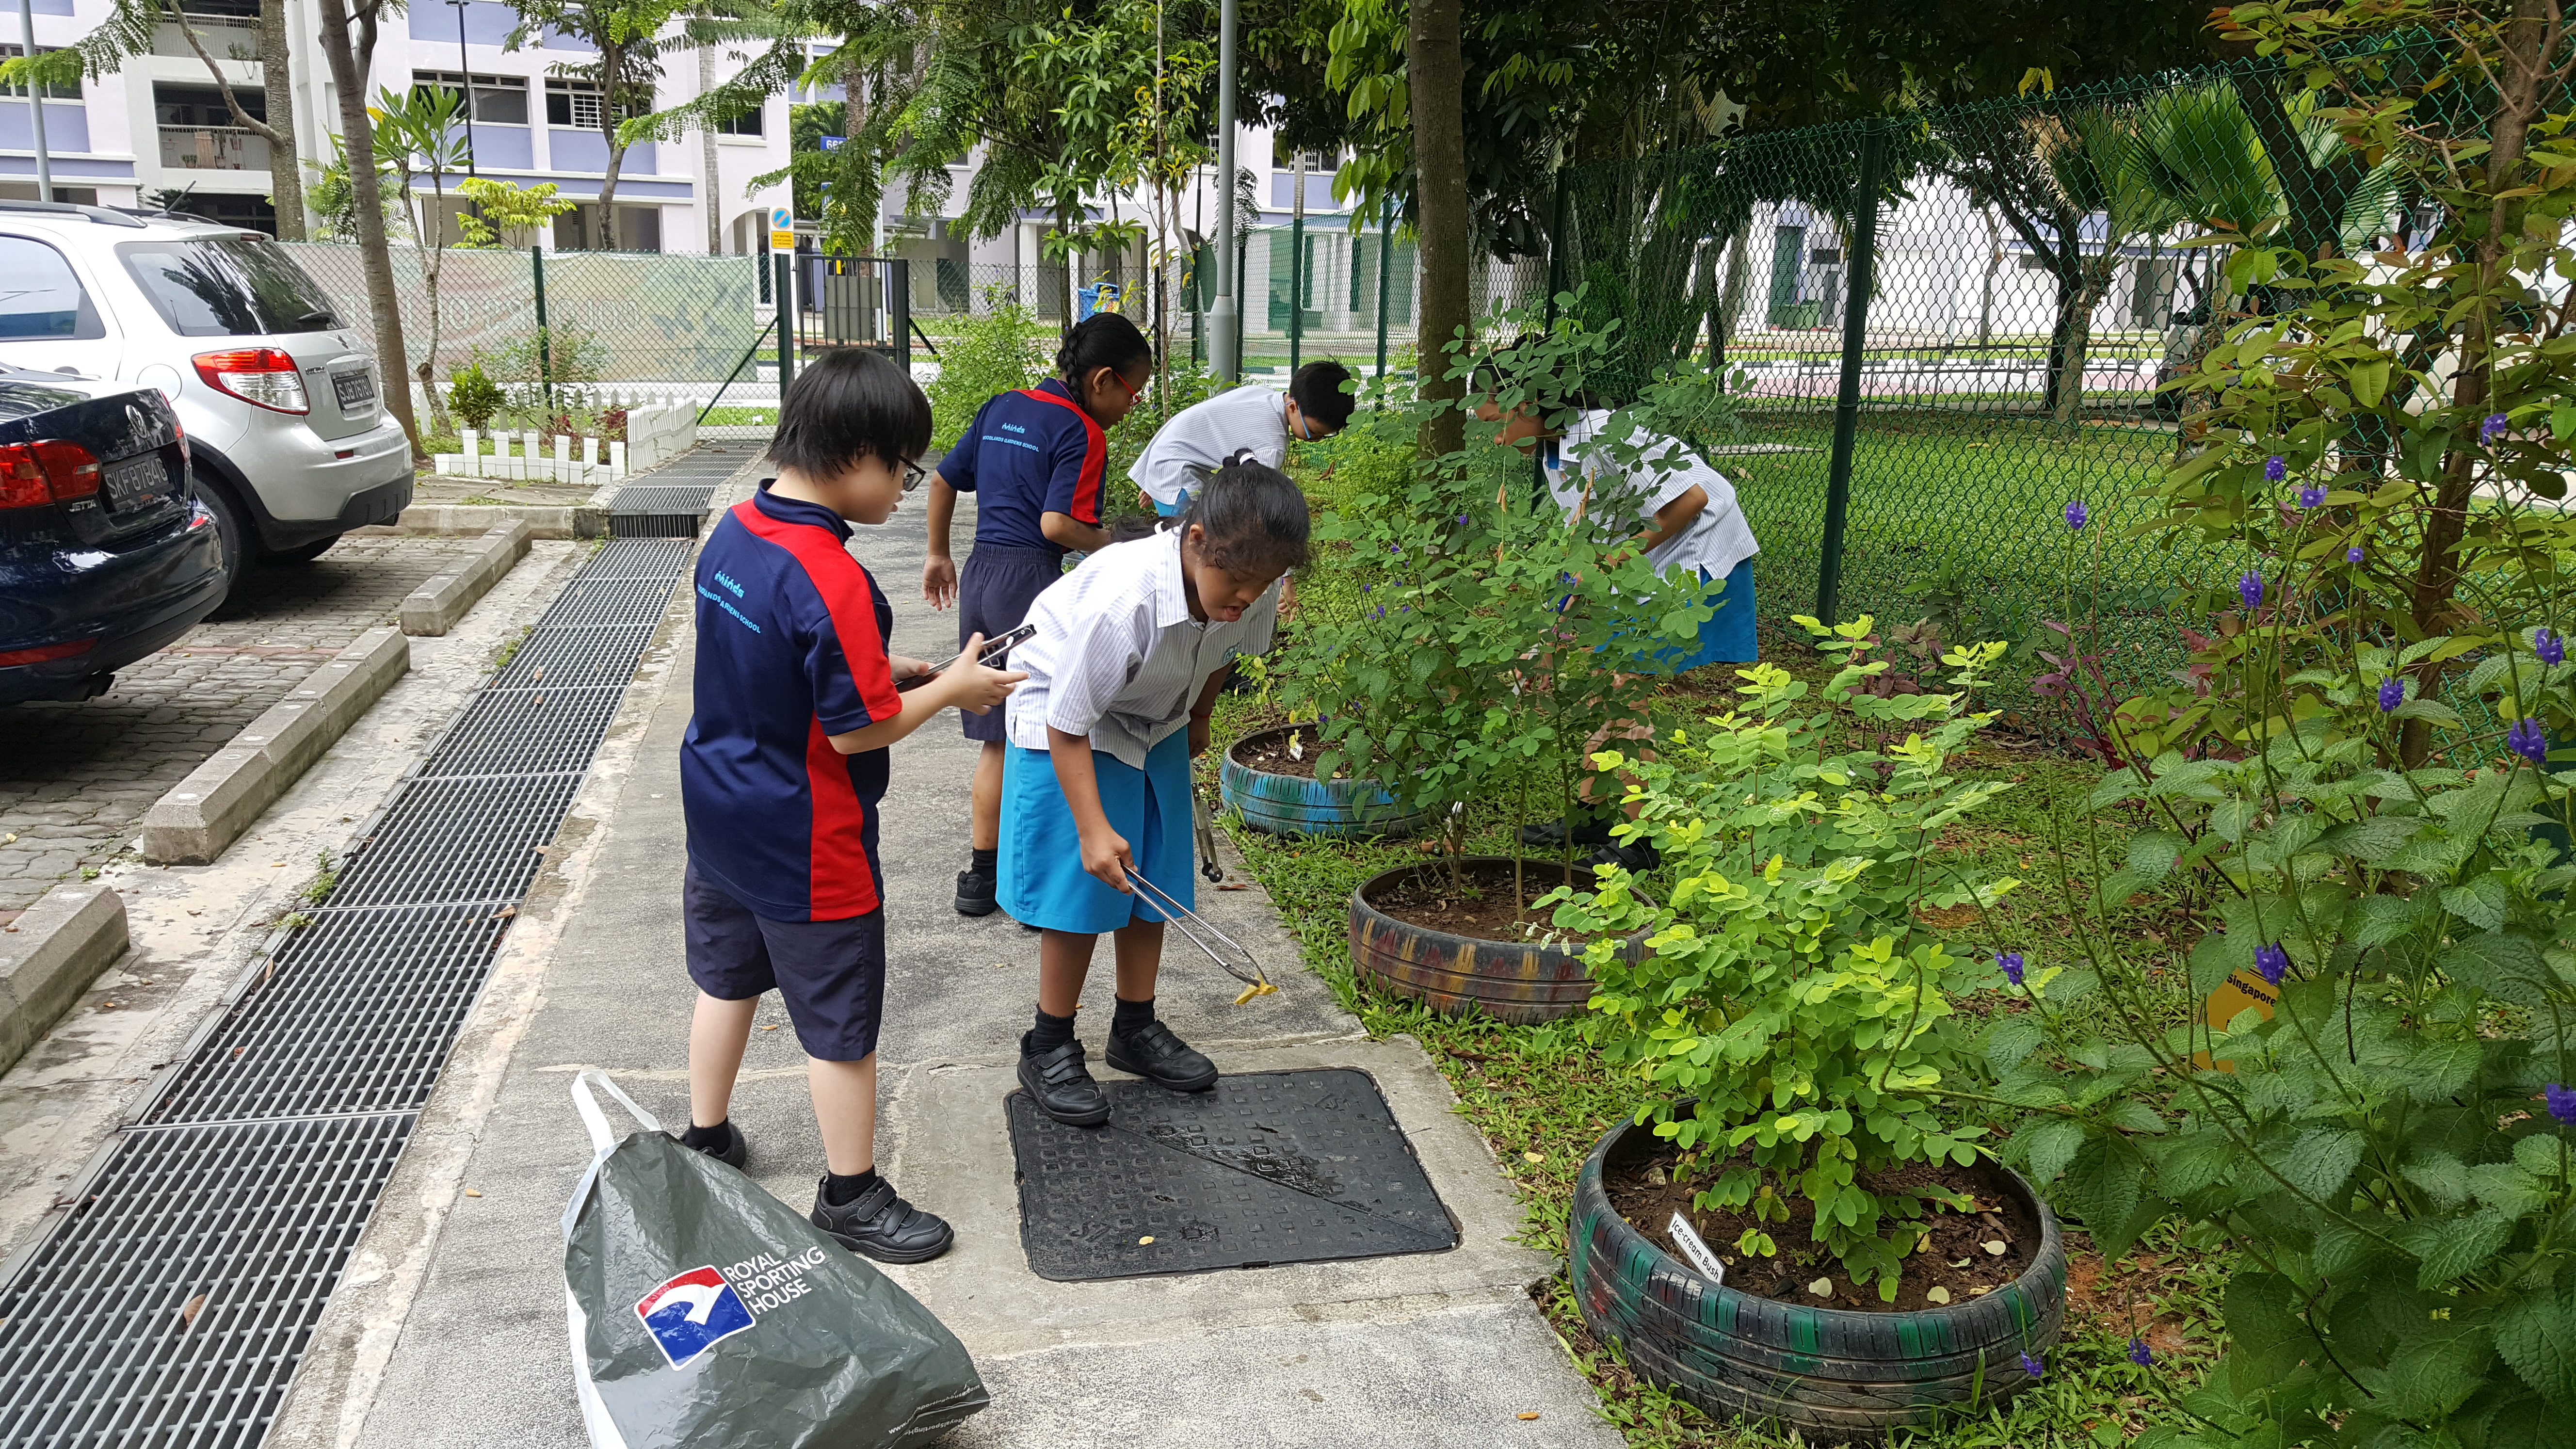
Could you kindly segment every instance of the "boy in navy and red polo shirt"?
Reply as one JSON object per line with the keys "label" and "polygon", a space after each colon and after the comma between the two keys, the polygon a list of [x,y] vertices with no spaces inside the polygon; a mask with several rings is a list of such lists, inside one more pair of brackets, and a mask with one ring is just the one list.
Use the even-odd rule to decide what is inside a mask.
{"label": "boy in navy and red polo shirt", "polygon": [[[923,577],[924,596],[935,609],[958,603],[960,640],[974,634],[996,637],[1022,624],[1035,597],[1059,578],[1067,552],[1097,550],[1109,542],[1102,515],[1107,429],[1126,417],[1152,375],[1153,349],[1133,323],[1116,313],[1098,313],[1074,327],[1058,350],[1058,377],[990,399],[942,460],[930,483],[929,554]],[[959,875],[955,908],[976,917],[994,911],[1004,749],[1001,713],[964,717],[964,734],[982,744],[972,788],[969,868]],[[974,547],[961,574],[951,555],[951,527],[958,492],[977,495]]]}
{"label": "boy in navy and red polo shirt", "polygon": [[884,1262],[920,1262],[945,1252],[954,1235],[946,1222],[903,1201],[873,1167],[877,1040],[884,990],[884,923],[877,812],[888,778],[887,747],[949,705],[980,712],[999,703],[1021,677],[967,662],[900,692],[895,681],[929,673],[925,663],[886,652],[892,610],[868,572],[845,550],[850,521],[882,524],[915,481],[933,428],[927,399],[893,362],[853,349],[830,353],[791,385],[769,455],[781,473],[717,523],[698,559],[695,709],[680,756],[688,861],[684,884],[688,970],[700,992],[690,1035],[691,1125],[682,1141],[740,1168],[748,1149],[728,1107],[760,996],[778,989],[808,1058],[809,1084],[828,1162],[811,1220],[848,1247]]}

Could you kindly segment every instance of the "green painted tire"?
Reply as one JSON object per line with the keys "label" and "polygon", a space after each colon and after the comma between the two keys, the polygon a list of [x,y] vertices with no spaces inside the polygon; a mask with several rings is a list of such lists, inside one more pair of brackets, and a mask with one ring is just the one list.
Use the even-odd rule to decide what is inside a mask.
{"label": "green painted tire", "polygon": [[1569,1220],[1569,1275],[1578,1310],[1596,1339],[1623,1344],[1631,1369],[1724,1422],[1735,1416],[1774,1422],[1817,1440],[1877,1439],[1901,1428],[1931,1428],[1947,1415],[1978,1415],[2036,1382],[2018,1364],[2023,1353],[2042,1353],[2058,1341],[2063,1324],[2067,1262],[2058,1223],[2043,1201],[2016,1175],[2006,1175],[2042,1224],[2042,1241],[2030,1267],[2011,1284],[1965,1303],[1915,1312],[1871,1312],[1805,1306],[1738,1292],[1711,1282],[1642,1235],[1609,1204],[1603,1184],[1605,1167],[1647,1154],[1655,1143],[1650,1129],[1623,1123],[1603,1136],[1581,1170]]}
{"label": "green painted tire", "polygon": [[1427,816],[1420,811],[1408,812],[1375,780],[1321,780],[1267,772],[1239,763],[1235,752],[1247,744],[1287,734],[1301,726],[1285,726],[1246,735],[1227,748],[1220,766],[1220,794],[1224,805],[1240,813],[1250,827],[1272,834],[1347,837],[1403,837],[1419,829]]}

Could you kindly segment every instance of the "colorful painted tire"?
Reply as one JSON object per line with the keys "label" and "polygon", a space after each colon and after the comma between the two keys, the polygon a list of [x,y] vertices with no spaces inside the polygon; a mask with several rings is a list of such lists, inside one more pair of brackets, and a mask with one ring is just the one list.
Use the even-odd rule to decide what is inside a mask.
{"label": "colorful painted tire", "polygon": [[1929,1428],[1947,1414],[1977,1414],[2035,1382],[2019,1365],[2020,1354],[2043,1352],[2058,1340],[2062,1328],[2067,1261],[2056,1219],[2020,1177],[2006,1176],[2042,1224],[2042,1243],[2030,1268],[2006,1287],[1960,1304],[1915,1312],[1871,1312],[1802,1306],[1716,1286],[1638,1232],[1610,1204],[1603,1185],[1605,1165],[1630,1161],[1654,1147],[1651,1130],[1623,1123],[1601,1138],[1579,1176],[1569,1224],[1569,1272],[1578,1310],[1597,1339],[1622,1343],[1632,1370],[1723,1421],[1736,1415],[1797,1428],[1811,1440],[1873,1439],[1900,1428]]}
{"label": "colorful painted tire", "polygon": [[[1398,995],[1424,1000],[1446,1015],[1477,1010],[1504,1022],[1527,1024],[1562,1018],[1586,1007],[1593,988],[1580,949],[1457,935],[1403,921],[1379,911],[1369,899],[1380,887],[1430,866],[1406,865],[1380,873],[1361,884],[1349,901],[1349,934],[1353,963],[1360,977]],[[1633,961],[1642,949],[1643,931],[1627,940],[1621,952]],[[1508,863],[1509,857],[1466,857],[1462,863],[1469,868],[1488,862]]]}
{"label": "colorful painted tire", "polygon": [[1220,769],[1221,800],[1255,829],[1278,835],[1357,836],[1401,837],[1415,832],[1426,818],[1422,812],[1408,812],[1375,780],[1321,780],[1262,771],[1238,762],[1235,750],[1256,741],[1287,735],[1296,725],[1248,734],[1226,750]]}

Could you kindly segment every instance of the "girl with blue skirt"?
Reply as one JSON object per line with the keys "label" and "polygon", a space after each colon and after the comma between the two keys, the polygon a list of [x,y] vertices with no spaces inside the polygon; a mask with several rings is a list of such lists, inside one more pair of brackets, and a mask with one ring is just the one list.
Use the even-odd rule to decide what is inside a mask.
{"label": "girl with blue skirt", "polygon": [[1112,1067],[1180,1092],[1212,1089],[1218,1069],[1156,1018],[1154,1000],[1164,931],[1162,915],[1130,882],[1138,876],[1189,909],[1195,901],[1190,758],[1206,748],[1213,705],[1240,655],[1265,653],[1273,643],[1281,578],[1308,558],[1309,515],[1303,496],[1285,474],[1239,457],[1193,497],[1175,525],[1099,550],[1037,598],[1027,616],[1038,632],[1012,652],[1013,668],[1026,673],[1007,716],[998,870],[1000,903],[1014,918],[1041,931],[1038,1001],[1033,1029],[1023,1037],[1018,1079],[1038,1107],[1068,1126],[1099,1127],[1111,1114],[1107,1097],[1089,1073],[1073,1020],[1100,933],[1113,935],[1117,990],[1105,1057]]}

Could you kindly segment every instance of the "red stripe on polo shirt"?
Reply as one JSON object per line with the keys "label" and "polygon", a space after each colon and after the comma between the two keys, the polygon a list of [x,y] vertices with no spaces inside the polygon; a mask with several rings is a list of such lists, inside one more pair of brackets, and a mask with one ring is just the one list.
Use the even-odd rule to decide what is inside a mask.
{"label": "red stripe on polo shirt", "polygon": [[[776,521],[747,499],[732,512],[752,535],[786,550],[798,563],[824,603],[864,706],[876,722],[896,716],[902,708],[861,566],[845,551],[840,540],[818,526]],[[863,846],[866,813],[849,775],[849,758],[834,748],[817,717],[810,725],[805,759],[813,803],[810,843],[809,913],[814,920],[840,919],[877,910],[881,898]]]}
{"label": "red stripe on polo shirt", "polygon": [[1070,515],[1077,523],[1099,527],[1101,490],[1106,458],[1105,432],[1089,413],[1070,398],[1030,388],[1023,394],[1069,409],[1080,421],[1086,433],[1086,454],[1078,477]]}

